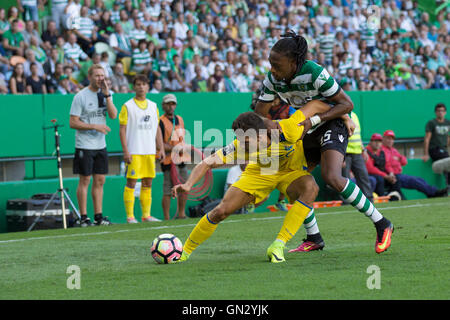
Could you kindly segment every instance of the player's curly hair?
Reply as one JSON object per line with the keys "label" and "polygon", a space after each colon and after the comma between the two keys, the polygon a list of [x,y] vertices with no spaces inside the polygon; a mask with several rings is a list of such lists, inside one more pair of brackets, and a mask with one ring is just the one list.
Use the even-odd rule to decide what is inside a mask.
{"label": "player's curly hair", "polygon": [[308,45],[306,40],[303,36],[297,35],[294,31],[290,30],[288,32],[282,35],[282,39],[278,40],[272,48],[272,50],[287,56],[287,57],[296,61],[298,67],[301,67],[304,63],[306,59],[306,55],[308,50]]}
{"label": "player's curly hair", "polygon": [[232,128],[235,131],[239,129],[243,130],[244,132],[250,129],[260,130],[261,129],[267,129],[267,128],[262,118],[257,114],[255,112],[249,111],[250,112],[245,112],[241,114],[233,121]]}

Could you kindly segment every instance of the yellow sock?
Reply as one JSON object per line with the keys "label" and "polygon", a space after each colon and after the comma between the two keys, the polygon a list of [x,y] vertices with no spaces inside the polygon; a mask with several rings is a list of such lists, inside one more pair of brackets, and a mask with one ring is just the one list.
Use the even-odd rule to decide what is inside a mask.
{"label": "yellow sock", "polygon": [[151,193],[151,188],[145,187],[141,187],[140,197],[140,201],[142,212],[142,218],[147,218],[150,216],[151,204],[152,200]]}
{"label": "yellow sock", "polygon": [[304,221],[309,212],[313,209],[302,202],[298,200],[296,200],[291,208],[287,213],[284,220],[283,225],[276,239],[285,243],[291,239],[296,233]]}
{"label": "yellow sock", "polygon": [[184,245],[183,249],[187,254],[191,254],[199,245],[210,237],[213,233],[217,227],[217,224],[212,223],[209,219],[207,214],[202,217],[193,230],[186,241]]}
{"label": "yellow sock", "polygon": [[134,201],[135,203],[134,189],[125,186],[123,195],[124,203],[125,210],[127,218],[134,218]]}

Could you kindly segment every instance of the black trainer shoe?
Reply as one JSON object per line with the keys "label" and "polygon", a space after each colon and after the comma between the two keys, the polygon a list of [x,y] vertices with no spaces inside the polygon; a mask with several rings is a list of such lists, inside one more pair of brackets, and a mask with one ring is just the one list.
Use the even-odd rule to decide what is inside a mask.
{"label": "black trainer shoe", "polygon": [[448,189],[446,188],[438,190],[437,190],[435,194],[431,196],[429,196],[429,198],[442,197],[447,197],[448,195]]}
{"label": "black trainer shoe", "polygon": [[84,218],[86,219],[82,219],[80,222],[80,227],[88,227],[93,225],[90,219],[91,218]]}
{"label": "black trainer shoe", "polygon": [[103,217],[100,219],[95,220],[94,224],[97,226],[112,225],[112,223],[113,222],[109,221],[108,217]]}

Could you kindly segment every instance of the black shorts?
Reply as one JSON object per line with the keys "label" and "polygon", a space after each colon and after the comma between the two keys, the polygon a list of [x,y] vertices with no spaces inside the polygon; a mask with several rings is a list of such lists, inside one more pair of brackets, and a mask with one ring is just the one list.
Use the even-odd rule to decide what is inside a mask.
{"label": "black shorts", "polygon": [[439,160],[449,157],[449,155],[448,151],[442,148],[435,146],[437,147],[430,148],[429,150],[429,154],[433,162]]}
{"label": "black shorts", "polygon": [[336,150],[345,156],[348,142],[348,131],[342,119],[341,118],[332,120],[326,122],[310,134],[306,134],[303,140],[303,144],[305,156],[309,164],[319,164],[321,159],[321,153],[327,150]]}
{"label": "black shorts", "polygon": [[73,174],[79,174],[85,176],[89,176],[93,174],[108,174],[108,156],[106,148],[98,150],[93,150],[81,149],[75,148],[75,156],[73,162]]}

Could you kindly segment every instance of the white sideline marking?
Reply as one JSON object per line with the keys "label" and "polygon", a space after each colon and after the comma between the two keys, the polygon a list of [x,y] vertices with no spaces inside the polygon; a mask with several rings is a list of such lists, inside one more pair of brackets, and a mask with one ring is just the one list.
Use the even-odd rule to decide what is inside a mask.
{"label": "white sideline marking", "polygon": [[[39,237],[24,238],[20,239],[2,240],[1,239],[0,244],[9,243],[20,242],[30,240],[39,240],[52,239],[85,236],[109,234],[124,232],[130,232],[152,230],[171,228],[193,227],[197,224],[182,224],[184,225],[168,226],[159,226],[143,228],[129,229],[125,229],[114,231],[107,231],[87,233],[80,233],[68,235],[62,235]],[[382,208],[381,211],[404,208],[421,207],[433,206],[437,206],[445,204],[445,202],[438,202],[440,203],[419,204],[400,206]],[[221,224],[228,223],[240,222],[249,221],[258,221],[280,219],[284,218],[284,214],[283,216],[271,217],[252,218],[245,220],[228,220],[221,222]],[[359,212],[354,209],[352,210],[338,211],[332,212],[314,213],[317,215],[332,215],[350,213]]]}

